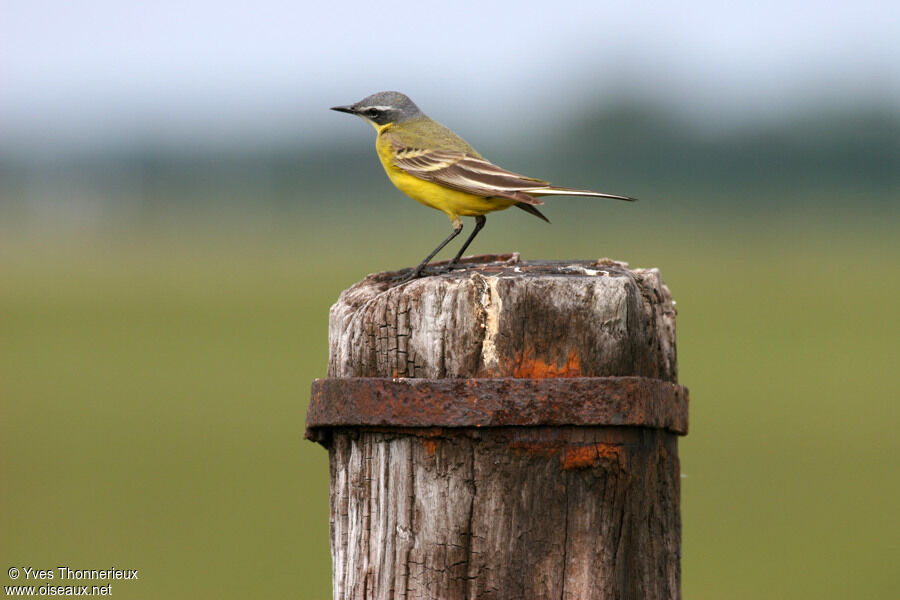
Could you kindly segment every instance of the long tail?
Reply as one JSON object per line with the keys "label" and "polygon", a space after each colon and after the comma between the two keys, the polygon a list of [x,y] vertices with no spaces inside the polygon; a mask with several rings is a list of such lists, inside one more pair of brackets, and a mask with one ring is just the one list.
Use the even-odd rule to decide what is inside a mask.
{"label": "long tail", "polygon": [[618,195],[596,192],[588,190],[584,190],[562,187],[551,186],[524,190],[520,190],[527,194],[535,196],[556,195],[582,196],[585,197],[599,197],[633,202],[638,200],[635,198]]}

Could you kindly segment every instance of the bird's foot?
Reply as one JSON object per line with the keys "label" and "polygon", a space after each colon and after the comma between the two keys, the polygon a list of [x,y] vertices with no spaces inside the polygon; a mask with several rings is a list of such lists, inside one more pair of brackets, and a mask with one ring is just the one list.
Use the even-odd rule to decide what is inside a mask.
{"label": "bird's foot", "polygon": [[435,270],[433,267],[430,274],[427,265],[420,265],[406,273],[402,272],[392,278],[393,288],[418,278],[424,277],[433,274],[439,274],[441,270]]}
{"label": "bird's foot", "polygon": [[433,266],[429,265],[421,265],[407,272],[402,272],[391,278],[392,284],[392,288],[416,279],[429,276],[446,274],[458,270],[466,270],[471,267],[467,265],[460,265],[457,263],[448,263],[450,264]]}
{"label": "bird's foot", "polygon": [[391,278],[392,288],[403,284],[422,276],[421,272],[415,269],[414,269],[409,272],[404,274],[402,273],[395,276]]}

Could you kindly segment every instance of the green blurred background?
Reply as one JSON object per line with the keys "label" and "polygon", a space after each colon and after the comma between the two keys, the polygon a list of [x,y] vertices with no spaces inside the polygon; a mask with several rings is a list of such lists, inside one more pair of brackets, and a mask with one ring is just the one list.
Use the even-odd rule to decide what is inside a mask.
{"label": "green blurred background", "polygon": [[677,302],[680,380],[691,389],[691,434],[682,440],[683,591],[686,598],[896,598],[900,491],[896,367],[900,352],[900,82],[895,4],[872,2],[828,9],[801,2],[721,5],[697,1],[672,7],[583,2],[557,6],[499,2],[470,13],[428,3],[386,14],[354,1],[335,8],[273,3],[248,5],[196,1],[145,8],[98,2],[7,5],[0,69],[6,82],[0,105],[0,533],[3,567],[139,568],[140,581],[113,583],[113,594],[125,598],[330,597],[327,453],[302,437],[310,381],[326,374],[328,308],[342,290],[369,273],[412,265],[449,232],[447,219],[392,190],[374,156],[372,131],[360,121],[325,110],[382,89],[400,89],[500,165],[559,183],[637,196],[638,204],[548,198],[549,226],[519,211],[496,213],[471,249],[475,253],[518,251],[527,259],[612,257],[638,267],[659,267]]}

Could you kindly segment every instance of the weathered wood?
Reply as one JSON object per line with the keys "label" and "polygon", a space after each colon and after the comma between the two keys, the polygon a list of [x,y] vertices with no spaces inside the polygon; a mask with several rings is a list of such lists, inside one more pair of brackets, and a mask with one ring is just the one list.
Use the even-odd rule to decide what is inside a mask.
{"label": "weathered wood", "polygon": [[675,311],[671,296],[656,269],[627,269],[624,264],[606,260],[593,262],[517,263],[420,279],[398,287],[391,287],[391,273],[373,274],[344,292],[331,310],[329,332],[330,348],[329,377],[558,377],[636,375],[676,382]]}
{"label": "weathered wood", "polygon": [[332,492],[331,497],[335,598],[469,598],[492,599],[527,598],[679,598],[680,568],[679,469],[675,436],[662,430],[624,427],[594,427],[560,432],[555,428],[524,428],[514,433],[479,430],[421,432],[425,438],[405,432],[337,432],[331,451]]}
{"label": "weathered wood", "polygon": [[[670,430],[650,426],[404,427],[334,426],[328,439],[331,474],[331,524],[334,594],[335,599],[403,598],[492,599],[523,598],[607,599],[616,598],[680,598],[680,525],[677,435]],[[345,292],[331,310],[329,377],[528,377],[643,376],[677,383],[673,303],[656,270],[632,270],[608,260],[600,263],[513,263],[427,278],[391,289],[388,274],[371,276]]]}

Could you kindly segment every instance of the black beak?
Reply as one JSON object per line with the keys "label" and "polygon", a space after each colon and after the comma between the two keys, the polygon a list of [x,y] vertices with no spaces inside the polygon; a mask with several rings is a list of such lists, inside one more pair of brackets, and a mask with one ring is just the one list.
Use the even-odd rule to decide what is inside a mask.
{"label": "black beak", "polygon": [[330,110],[347,113],[350,114],[356,114],[356,111],[351,107],[353,106],[334,106],[336,107],[331,107]]}

